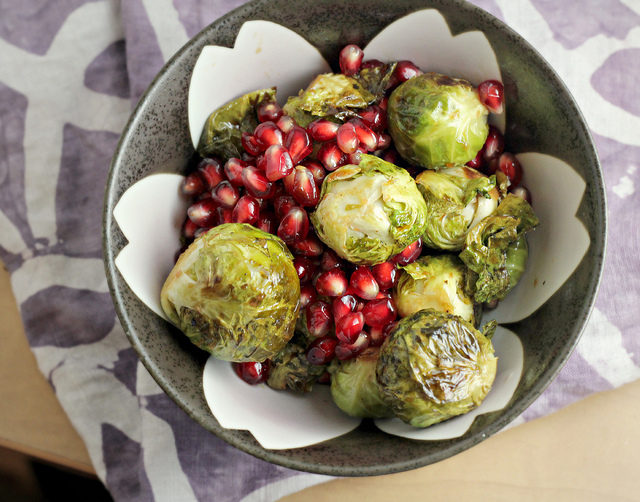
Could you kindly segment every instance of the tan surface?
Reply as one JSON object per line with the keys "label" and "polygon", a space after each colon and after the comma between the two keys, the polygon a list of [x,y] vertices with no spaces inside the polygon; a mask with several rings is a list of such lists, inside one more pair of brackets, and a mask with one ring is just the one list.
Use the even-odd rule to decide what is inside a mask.
{"label": "tan surface", "polygon": [[[551,416],[500,433],[468,451],[437,464],[409,472],[372,478],[341,479],[322,484],[284,498],[280,502],[343,501],[364,500],[368,502],[450,500],[542,502],[547,501],[577,502],[604,501],[640,501],[640,382],[635,382],[616,390],[592,396]],[[64,414],[51,389],[40,373],[26,341],[16,305],[9,288],[8,274],[0,269],[0,436],[0,445],[86,472],[92,472],[86,449]]]}

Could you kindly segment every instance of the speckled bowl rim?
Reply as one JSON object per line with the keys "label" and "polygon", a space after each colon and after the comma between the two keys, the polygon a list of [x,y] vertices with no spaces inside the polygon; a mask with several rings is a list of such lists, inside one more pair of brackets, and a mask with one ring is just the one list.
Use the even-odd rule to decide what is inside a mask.
{"label": "speckled bowl rim", "polygon": [[594,212],[598,218],[595,224],[596,235],[588,252],[594,262],[588,286],[584,292],[580,318],[576,320],[563,348],[541,374],[527,393],[519,398],[497,419],[476,433],[451,441],[440,441],[442,447],[435,452],[408,460],[368,466],[327,465],[297,459],[290,451],[265,450],[255,441],[238,440],[234,435],[225,434],[226,429],[221,427],[217,430],[208,427],[200,421],[198,413],[190,408],[180,394],[159,375],[149,363],[131,320],[122,303],[117,278],[119,274],[114,262],[120,249],[114,249],[109,237],[113,226],[117,226],[112,217],[112,212],[115,205],[114,192],[117,188],[123,150],[131,140],[132,126],[139,121],[146,106],[150,104],[153,91],[165,77],[177,66],[181,55],[207,37],[208,33],[235,17],[245,21],[252,20],[251,14],[255,7],[269,3],[270,0],[255,0],[238,7],[212,23],[189,41],[168,61],[143,94],[124,129],[115,151],[106,186],[103,216],[103,249],[106,277],[118,317],[125,332],[143,364],[156,380],[165,393],[192,418],[225,441],[243,451],[265,461],[300,471],[335,476],[370,476],[394,473],[421,467],[444,460],[477,444],[502,429],[531,405],[553,380],[569,358],[584,330],[593,309],[603,272],[606,249],[607,223],[606,196],[604,186],[604,178],[594,143],[584,117],[571,94],[557,74],[540,54],[523,38],[501,21],[480,8],[460,0],[441,0],[425,1],[421,8],[436,8],[440,5],[452,4],[462,9],[467,9],[482,17],[486,26],[501,32],[525,50],[549,79],[556,83],[558,92],[566,97],[567,103],[582,128],[581,132],[588,141],[584,146],[596,167],[593,181],[596,185]]}

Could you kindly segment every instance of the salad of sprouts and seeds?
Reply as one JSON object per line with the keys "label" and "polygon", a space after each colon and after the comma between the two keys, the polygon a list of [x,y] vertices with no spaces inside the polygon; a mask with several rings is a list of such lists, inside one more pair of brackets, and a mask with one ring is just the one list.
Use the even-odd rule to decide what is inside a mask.
{"label": "salad of sprouts and seeds", "polygon": [[363,50],[351,44],[339,52],[340,73],[320,74],[281,107],[276,100],[276,88],[260,89],[237,98],[209,115],[197,149],[198,154],[180,189],[191,200],[182,230],[183,247],[160,295],[166,316],[195,344],[221,360],[231,361],[239,377],[249,383],[307,393],[317,384],[329,384],[335,404],[347,414],[359,417],[396,417],[416,427],[426,427],[476,408],[490,390],[497,370],[491,338],[497,323],[491,320],[480,330],[482,311],[496,307],[522,276],[528,256],[526,233],[538,224],[527,189],[521,186],[522,168],[513,154],[504,151],[504,138],[499,129],[488,123],[489,114],[503,113],[503,85],[492,79],[475,86],[460,78],[424,71],[409,61],[384,62],[364,59]]}

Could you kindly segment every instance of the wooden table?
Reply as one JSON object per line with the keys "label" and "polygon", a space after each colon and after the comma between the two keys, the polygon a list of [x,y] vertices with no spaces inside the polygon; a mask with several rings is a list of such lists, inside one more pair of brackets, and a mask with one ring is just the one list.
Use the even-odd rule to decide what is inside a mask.
{"label": "wooden table", "polygon": [[[349,501],[357,500],[378,501],[412,500],[536,501],[588,502],[593,501],[640,501],[640,380],[615,390],[592,396],[553,415],[501,432],[477,446],[443,462],[413,471],[386,476],[334,480],[283,498],[281,502]],[[88,474],[94,473],[85,447],[58,403],[52,390],[40,372],[27,343],[17,307],[11,291],[8,272],[0,271],[0,445],[7,452],[16,452]]]}

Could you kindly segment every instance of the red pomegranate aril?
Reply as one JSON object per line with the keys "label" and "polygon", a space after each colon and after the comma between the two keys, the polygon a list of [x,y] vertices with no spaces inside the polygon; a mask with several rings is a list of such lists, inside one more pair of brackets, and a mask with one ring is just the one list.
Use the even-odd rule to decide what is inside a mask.
{"label": "red pomegranate aril", "polygon": [[268,148],[265,152],[265,175],[269,181],[276,181],[292,173],[294,166],[290,154],[284,146],[279,144],[275,144],[268,147]]}
{"label": "red pomegranate aril", "polygon": [[317,159],[322,163],[326,170],[333,171],[340,167],[346,163],[347,157],[343,151],[340,148],[335,140],[331,140],[326,142],[321,146],[316,155]]}
{"label": "red pomegranate aril", "polygon": [[258,220],[260,212],[260,206],[258,201],[251,195],[243,195],[238,201],[232,212],[232,222],[237,223],[242,223],[253,224]]}
{"label": "red pomegranate aril", "polygon": [[303,164],[313,175],[315,179],[317,186],[320,187],[326,176],[326,171],[322,165],[318,161],[310,160],[306,160]]}
{"label": "red pomegranate aril", "polygon": [[238,363],[236,362],[232,363],[234,369],[237,375],[244,381],[249,384],[254,385],[266,382],[269,374],[270,362],[268,359],[263,362],[246,362]]}
{"label": "red pomegranate aril", "polygon": [[248,163],[241,159],[237,158],[231,158],[224,164],[224,171],[227,178],[232,185],[239,187],[243,186],[242,176],[242,172],[245,167],[247,167]]}
{"label": "red pomegranate aril", "polygon": [[386,111],[379,106],[374,104],[366,108],[360,115],[361,119],[373,130],[377,132],[383,131],[387,126],[387,116]]}
{"label": "red pomegranate aril", "polygon": [[296,125],[286,134],[284,141],[284,145],[287,149],[294,165],[298,164],[312,152],[313,148],[310,136],[305,129]]}
{"label": "red pomegranate aril", "polygon": [[324,246],[320,240],[313,234],[310,228],[306,238],[289,245],[290,249],[295,254],[310,257],[318,257],[324,252]]}
{"label": "red pomegranate aril", "polygon": [[325,336],[312,342],[307,350],[306,356],[309,363],[315,365],[323,365],[328,363],[335,358],[335,350],[338,343],[337,339],[333,337]]}
{"label": "red pomegranate aril", "polygon": [[332,297],[338,297],[344,295],[346,292],[348,284],[346,273],[340,268],[334,268],[320,274],[317,279],[315,285],[318,292],[321,295]]}
{"label": "red pomegranate aril", "polygon": [[493,125],[489,125],[489,130],[488,135],[483,148],[484,157],[486,161],[490,161],[500,156],[504,152],[504,148],[505,144],[503,135],[499,129]]}
{"label": "red pomegranate aril", "polygon": [[408,246],[401,252],[393,257],[391,260],[397,264],[401,266],[405,266],[414,261],[419,257],[422,250],[422,241],[423,240],[419,239]]}
{"label": "red pomegranate aril", "polygon": [[348,344],[353,344],[364,327],[364,317],[362,312],[351,312],[346,314],[336,321],[336,337],[342,342]]}
{"label": "red pomegranate aril", "polygon": [[241,142],[242,146],[246,152],[253,156],[257,156],[264,150],[263,145],[259,144],[255,137],[251,134],[247,132],[243,132],[241,136]]}
{"label": "red pomegranate aril", "polygon": [[309,222],[307,213],[302,207],[294,206],[287,212],[280,222],[278,227],[277,234],[286,244],[292,244],[304,239],[306,237],[309,230]]}
{"label": "red pomegranate aril", "polygon": [[191,240],[195,238],[195,233],[199,227],[199,226],[194,223],[191,219],[186,217],[181,228],[181,236],[187,240]]}
{"label": "red pomegranate aril", "polygon": [[283,114],[283,110],[277,102],[273,101],[265,101],[258,106],[257,113],[258,120],[261,122],[265,122],[270,121],[274,122],[278,121]]}
{"label": "red pomegranate aril", "polygon": [[320,266],[322,270],[329,270],[333,268],[342,266],[343,262],[341,258],[339,258],[337,254],[331,249],[326,249],[322,254],[320,260]]}
{"label": "red pomegranate aril", "polygon": [[381,61],[377,59],[369,59],[371,60],[366,60],[362,62],[361,67],[361,69],[376,68],[384,65],[385,64]]}
{"label": "red pomegranate aril", "polygon": [[397,322],[392,322],[382,326],[369,327],[368,331],[370,339],[370,346],[381,346],[388,337],[393,330],[397,324]]}
{"label": "red pomegranate aril", "polygon": [[336,322],[345,315],[351,312],[354,312],[358,304],[358,301],[356,297],[350,294],[346,294],[334,299],[332,303],[334,319],[334,322]]}
{"label": "red pomegranate aril", "polygon": [[236,204],[240,196],[240,192],[237,186],[232,185],[228,180],[224,180],[213,189],[211,195],[213,200],[221,207],[225,209],[232,209]]}
{"label": "red pomegranate aril", "polygon": [[257,126],[253,133],[253,135],[259,145],[262,145],[264,150],[273,145],[283,145],[284,139],[284,135],[281,129],[272,121],[268,121],[262,123]]}
{"label": "red pomegranate aril", "polygon": [[218,206],[211,198],[200,200],[188,207],[187,214],[190,220],[199,227],[213,227],[216,223],[216,210]]}
{"label": "red pomegranate aril", "polygon": [[532,204],[532,199],[530,191],[526,188],[522,186],[517,186],[512,190],[512,194],[523,199],[530,205]]}
{"label": "red pomegranate aril", "polygon": [[355,118],[350,121],[354,126],[358,140],[365,146],[367,150],[371,152],[376,150],[378,145],[378,135],[370,128],[365,124],[363,120]]}
{"label": "red pomegranate aril", "polygon": [[343,361],[357,357],[360,354],[370,345],[370,338],[368,333],[363,330],[359,334],[353,344],[347,344],[339,341],[334,350],[335,351],[335,355],[339,360]]}
{"label": "red pomegranate aril", "polygon": [[221,225],[227,223],[233,223],[233,210],[219,207],[217,209],[216,224]]}
{"label": "red pomegranate aril", "polygon": [[204,158],[198,163],[197,170],[200,174],[205,184],[208,189],[213,189],[221,182],[226,179],[222,164],[216,158]]}
{"label": "red pomegranate aril", "polygon": [[330,121],[326,119],[318,119],[307,126],[307,131],[313,139],[320,142],[324,142],[329,141],[335,138],[340,124],[335,123]]}
{"label": "red pomegranate aril", "polygon": [[359,165],[359,162],[360,164],[362,158],[362,154],[364,154],[368,153],[367,149],[360,145],[353,153],[349,153],[347,156],[347,162],[348,164]]}
{"label": "red pomegranate aril", "polygon": [[398,154],[395,150],[389,149],[383,153],[383,154],[381,158],[387,162],[395,164],[397,162],[398,158]]}
{"label": "red pomegranate aril", "polygon": [[386,113],[387,109],[387,108],[389,97],[390,96],[386,95],[382,97],[378,104]]}
{"label": "red pomegranate aril", "polygon": [[366,300],[370,300],[375,299],[379,291],[379,286],[370,269],[365,266],[359,266],[351,275],[349,284],[357,296]]}
{"label": "red pomegranate aril", "polygon": [[277,196],[273,200],[273,206],[277,219],[281,220],[288,211],[293,207],[297,205],[297,203],[291,194],[282,194]]}
{"label": "red pomegranate aril", "polygon": [[311,260],[306,257],[302,256],[296,256],[293,261],[293,265],[298,275],[301,284],[305,283],[311,280],[315,273],[317,269],[317,265],[312,262]]}
{"label": "red pomegranate aril", "polygon": [[343,152],[347,154],[354,153],[358,147],[360,142],[356,133],[356,130],[353,124],[347,122],[339,127],[336,136],[336,141],[339,147]]}
{"label": "red pomegranate aril", "polygon": [[504,152],[498,159],[498,170],[499,170],[506,175],[510,182],[510,188],[518,186],[522,178],[522,168],[520,163],[514,155],[508,152]]}
{"label": "red pomegranate aril", "polygon": [[263,211],[261,210],[258,218],[253,225],[257,228],[267,233],[274,234],[275,236],[278,226],[278,222],[275,215],[270,211]]}
{"label": "red pomegranate aril", "polygon": [[475,157],[471,160],[466,163],[466,166],[470,167],[477,170],[482,170],[485,164],[485,147],[483,146],[477,153]]}
{"label": "red pomegranate aril", "polygon": [[338,61],[342,73],[346,75],[355,75],[360,69],[364,55],[364,53],[360,47],[353,44],[349,44],[340,51]]}
{"label": "red pomegranate aril", "polygon": [[379,150],[383,150],[389,148],[391,145],[392,139],[390,135],[385,133],[383,133],[378,135],[378,139],[377,148]]}
{"label": "red pomegranate aril", "polygon": [[387,261],[371,267],[371,272],[381,290],[386,290],[392,288],[397,284],[399,277],[399,272],[395,263],[391,261]]}
{"label": "red pomegranate aril", "polygon": [[202,177],[198,171],[196,171],[187,175],[182,181],[180,186],[180,190],[183,195],[194,198],[199,196],[204,193],[208,189]]}
{"label": "red pomegranate aril", "polygon": [[275,188],[274,183],[267,178],[264,172],[257,168],[256,166],[248,165],[242,172],[241,176],[242,178],[243,184],[251,195],[257,198],[271,198],[275,193]]}
{"label": "red pomegranate aril", "polygon": [[332,325],[333,315],[331,305],[321,300],[318,300],[311,303],[306,310],[306,322],[307,330],[311,336],[318,338],[328,334]]}
{"label": "red pomegranate aril", "polygon": [[300,309],[302,310],[304,309],[314,302],[315,302],[318,296],[317,291],[312,285],[308,284],[303,284],[305,285],[301,285],[300,292]]}
{"label": "red pomegranate aril", "polygon": [[405,82],[410,79],[420,75],[424,73],[420,68],[416,66],[413,62],[404,60],[398,62],[394,71],[394,74],[397,78],[400,83]]}
{"label": "red pomegranate aril", "polygon": [[397,309],[392,298],[382,298],[369,301],[364,307],[362,311],[365,323],[369,326],[375,327],[378,326],[383,326],[395,320],[397,316]]}
{"label": "red pomegranate aril", "polygon": [[497,114],[502,114],[504,107],[504,88],[502,83],[496,80],[488,80],[479,84],[478,91],[479,99],[490,112]]}
{"label": "red pomegranate aril", "polygon": [[291,194],[298,204],[304,207],[313,207],[317,205],[320,195],[320,191],[317,185],[315,178],[311,172],[307,167],[298,164],[293,171],[294,176],[291,190]]}
{"label": "red pomegranate aril", "polygon": [[276,124],[285,134],[289,132],[296,124],[293,118],[287,115],[283,115],[277,120]]}

